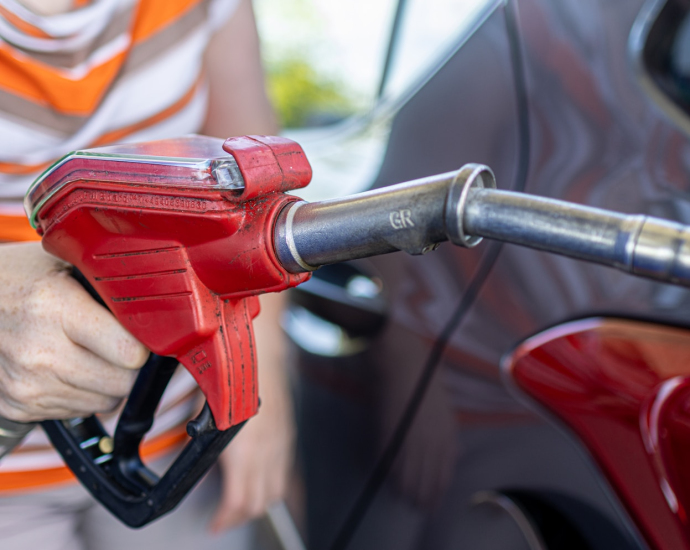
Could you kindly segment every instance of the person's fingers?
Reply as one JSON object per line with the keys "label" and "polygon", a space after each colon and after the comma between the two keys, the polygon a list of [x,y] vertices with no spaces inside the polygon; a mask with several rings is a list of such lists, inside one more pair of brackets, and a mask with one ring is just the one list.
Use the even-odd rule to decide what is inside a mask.
{"label": "person's fingers", "polygon": [[[264,514],[271,504],[283,497],[287,483],[287,475],[291,464],[294,433],[290,405],[290,400],[282,370],[269,371],[270,377],[264,367],[262,382],[264,404],[258,415],[250,421],[220,457],[219,463],[223,477],[223,495],[210,527],[214,532],[229,528]],[[263,314],[271,312],[269,307]]]}
{"label": "person's fingers", "polygon": [[64,312],[62,320],[63,331],[71,341],[87,349],[107,362],[119,367],[130,369],[138,369],[143,365],[148,356],[148,350],[129,333],[115,318],[110,312],[99,304],[74,280],[68,280],[65,285],[69,290],[70,310]]}
{"label": "person's fingers", "polygon": [[106,309],[97,304],[66,270],[66,264],[48,255],[37,245],[7,245],[0,248],[0,334],[0,415],[19,421],[30,421],[48,418],[65,418],[112,410],[129,391],[136,374],[134,370],[142,365],[149,352],[124,329]]}
{"label": "person's fingers", "polygon": [[22,345],[13,347],[11,355],[6,356],[12,361],[14,366],[5,365],[0,377],[3,386],[26,386],[26,391],[31,391],[31,386],[40,385],[44,391],[60,391],[63,385],[108,396],[121,398],[127,396],[138,372],[113,365],[81,346],[73,342],[60,332],[58,335],[42,334],[35,335],[33,341],[26,342]]}
{"label": "person's fingers", "polygon": [[128,396],[139,372],[137,371],[112,365],[88,350],[77,346],[72,347],[70,357],[65,357],[63,367],[55,370],[54,374],[56,378],[65,384],[84,391],[120,399]]}
{"label": "person's fingers", "polygon": [[[233,509],[232,502],[233,498],[236,498],[238,493],[243,491],[243,486],[233,486],[232,473],[232,461],[230,456],[231,452],[231,448],[226,448],[219,457],[218,462],[220,468],[221,478],[221,491],[219,500],[214,514],[209,525],[210,530],[216,534],[224,530],[226,525],[231,521]],[[229,444],[233,445],[234,441]]]}
{"label": "person's fingers", "polygon": [[36,405],[46,410],[52,410],[63,409],[69,412],[59,416],[68,417],[74,416],[74,412],[80,413],[76,416],[83,416],[101,412],[108,412],[114,409],[120,403],[120,399],[73,388],[71,389],[65,389],[61,396],[47,396],[37,401]]}
{"label": "person's fingers", "polygon": [[210,525],[211,531],[217,533],[236,526],[248,519],[248,515],[245,509],[253,481],[251,473],[244,471],[243,475],[239,475],[244,468],[238,464],[228,464],[222,473],[223,477],[223,482],[221,498],[218,506]]}
{"label": "person's fingers", "polygon": [[266,507],[270,506],[276,502],[285,498],[287,487],[288,470],[286,462],[283,460],[281,466],[274,468],[271,472],[271,476],[267,485],[266,492]]}
{"label": "person's fingers", "polygon": [[260,467],[259,471],[255,473],[254,479],[248,492],[248,498],[246,503],[244,509],[250,519],[256,518],[264,514],[269,504],[269,491],[270,469],[270,465],[266,463],[264,458],[264,462]]}
{"label": "person's fingers", "polygon": [[270,453],[260,454],[259,451],[253,459],[244,461],[237,454],[229,453],[229,457],[223,466],[223,485],[222,494],[218,507],[210,524],[210,529],[214,532],[219,532],[236,526],[264,514],[269,506],[283,495],[285,482],[282,476],[275,476],[275,463],[270,462]]}
{"label": "person's fingers", "polygon": [[42,420],[46,418],[62,419],[78,416],[85,416],[98,412],[109,412],[119,404],[120,399],[94,393],[70,387],[61,387],[59,392],[45,391],[45,387],[31,384],[22,384],[4,391],[0,403],[0,416],[6,417],[19,422],[28,422]]}

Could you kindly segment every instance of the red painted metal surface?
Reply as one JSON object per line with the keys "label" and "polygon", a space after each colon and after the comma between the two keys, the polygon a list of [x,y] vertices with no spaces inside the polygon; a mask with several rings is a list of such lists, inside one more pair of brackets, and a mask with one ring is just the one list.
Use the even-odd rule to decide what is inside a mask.
{"label": "red painted metal surface", "polygon": [[[118,319],[137,338],[156,354],[177,357],[195,378],[206,397],[219,429],[225,429],[256,414],[258,403],[252,320],[259,312],[257,294],[282,290],[305,281],[309,275],[292,275],[284,270],[274,255],[272,230],[278,213],[289,202],[296,199],[282,192],[307,185],[312,173],[300,145],[286,139],[254,136],[215,142],[218,159],[230,158],[223,150],[233,154],[245,180],[244,191],[214,188],[210,173],[200,175],[201,184],[180,181],[180,167],[145,162],[76,157],[55,169],[54,177],[67,181],[40,209],[37,221],[45,249],[81,269]],[[192,157],[209,146],[208,138],[195,137],[146,144],[145,155]]]}
{"label": "red painted metal surface", "polygon": [[565,422],[585,444],[601,468],[646,539],[654,549],[690,549],[690,523],[687,518],[690,505],[690,363],[690,331],[632,321],[592,319],[566,324],[544,332],[522,343],[506,362],[508,371],[519,387]]}
{"label": "red painted metal surface", "polygon": [[244,200],[252,199],[264,194],[280,191],[284,192],[303,187],[311,180],[311,167],[300,146],[294,142],[285,138],[273,136],[246,136],[230,138],[223,144],[223,149],[234,156],[246,182],[251,182],[244,191],[243,196]]}

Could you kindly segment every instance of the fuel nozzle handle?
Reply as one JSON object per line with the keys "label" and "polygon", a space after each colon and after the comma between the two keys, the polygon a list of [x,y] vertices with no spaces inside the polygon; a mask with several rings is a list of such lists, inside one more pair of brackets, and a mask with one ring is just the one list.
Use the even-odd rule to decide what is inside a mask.
{"label": "fuel nozzle handle", "polygon": [[412,254],[422,254],[433,250],[442,242],[448,240],[460,246],[472,247],[485,238],[511,243],[613,267],[626,272],[661,281],[690,286],[690,227],[672,221],[641,215],[628,215],[553,199],[495,189],[495,180],[490,168],[470,163],[459,170],[338,199],[311,203],[293,202],[280,213],[275,230],[275,249],[279,260],[288,271],[298,273],[313,270],[323,265],[402,250]]}

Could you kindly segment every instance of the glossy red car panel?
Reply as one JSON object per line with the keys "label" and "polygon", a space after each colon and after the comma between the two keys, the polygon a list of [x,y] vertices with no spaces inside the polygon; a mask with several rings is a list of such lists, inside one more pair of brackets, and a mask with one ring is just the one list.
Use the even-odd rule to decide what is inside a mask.
{"label": "glossy red car panel", "polygon": [[652,546],[662,548],[690,548],[690,528],[687,515],[689,490],[686,459],[690,450],[688,434],[688,384],[690,372],[690,331],[631,321],[594,319],[575,322],[547,330],[521,344],[507,360],[507,370],[519,387],[566,423],[585,444],[612,484]]}

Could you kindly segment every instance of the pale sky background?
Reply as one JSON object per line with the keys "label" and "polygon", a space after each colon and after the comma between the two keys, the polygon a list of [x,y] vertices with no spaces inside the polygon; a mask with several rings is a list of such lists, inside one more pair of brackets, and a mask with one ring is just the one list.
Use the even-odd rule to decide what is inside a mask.
{"label": "pale sky background", "polygon": [[396,0],[255,0],[255,8],[265,56],[269,60],[279,58],[286,51],[296,51],[307,59],[317,70],[338,82],[342,82],[355,93],[364,97],[371,96],[377,87],[385,57]]}
{"label": "pale sky background", "polygon": [[[344,84],[357,95],[365,99],[372,98],[378,88],[390,35],[397,0],[254,0],[265,56],[269,59],[279,57],[284,51],[297,50],[307,58],[317,70]],[[489,4],[495,4],[495,0],[408,0],[401,30],[398,54],[394,59],[391,77],[391,89],[399,91],[427,70],[476,19],[478,13]]]}

